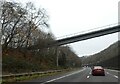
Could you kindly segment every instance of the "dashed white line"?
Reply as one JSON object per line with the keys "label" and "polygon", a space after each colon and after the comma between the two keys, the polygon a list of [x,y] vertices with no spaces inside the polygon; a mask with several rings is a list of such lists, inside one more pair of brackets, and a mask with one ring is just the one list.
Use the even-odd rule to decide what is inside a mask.
{"label": "dashed white line", "polygon": [[108,74],[109,74],[109,72],[105,72]]}
{"label": "dashed white line", "polygon": [[90,76],[87,76],[88,79]]}
{"label": "dashed white line", "polygon": [[108,74],[116,78],[118,78],[118,76],[111,74],[109,72],[105,72]]}
{"label": "dashed white line", "polygon": [[107,70],[113,71],[116,72],[120,72],[120,71],[116,70],[106,69]]}
{"label": "dashed white line", "polygon": [[118,76],[114,75],[115,78],[118,78]]}

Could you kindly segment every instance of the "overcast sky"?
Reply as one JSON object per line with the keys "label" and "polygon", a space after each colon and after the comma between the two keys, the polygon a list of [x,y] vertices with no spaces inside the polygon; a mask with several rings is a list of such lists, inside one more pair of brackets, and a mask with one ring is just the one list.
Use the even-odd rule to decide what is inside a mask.
{"label": "overcast sky", "polygon": [[[29,1],[33,2],[36,7],[38,7],[45,8],[49,16],[49,20],[50,28],[52,32],[55,36],[56,37],[62,38],[67,35],[76,33],[88,30],[103,26],[111,24],[114,24],[118,22],[118,1],[120,0],[9,0],[12,1],[16,1],[21,3],[25,3]],[[102,50],[106,48],[118,40],[118,34],[116,33],[114,34],[108,35],[95,38],[87,40],[74,43],[69,44],[76,53],[77,55],[82,56],[90,55],[101,51]]]}

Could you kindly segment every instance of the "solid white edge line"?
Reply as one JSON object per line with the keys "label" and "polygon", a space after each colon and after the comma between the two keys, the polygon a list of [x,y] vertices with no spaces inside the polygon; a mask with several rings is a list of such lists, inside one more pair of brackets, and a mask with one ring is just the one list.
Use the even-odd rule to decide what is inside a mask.
{"label": "solid white edge line", "polygon": [[85,70],[85,68],[81,70],[67,75],[63,76],[53,79],[47,81],[40,84],[44,84],[49,82],[53,82],[53,81],[61,79],[72,75],[75,74],[79,73]]}

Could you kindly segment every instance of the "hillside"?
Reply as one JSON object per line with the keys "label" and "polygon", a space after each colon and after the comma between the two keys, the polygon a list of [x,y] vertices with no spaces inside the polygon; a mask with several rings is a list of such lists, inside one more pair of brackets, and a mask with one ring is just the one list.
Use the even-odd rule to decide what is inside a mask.
{"label": "hillside", "polygon": [[83,64],[87,64],[96,65],[96,64],[98,65],[109,66],[107,65],[111,66],[115,65],[114,68],[115,66],[118,67],[118,58],[120,55],[119,50],[120,52],[120,41],[118,41],[116,42],[115,43],[111,45],[107,48],[100,52],[90,56],[83,59],[82,62]]}

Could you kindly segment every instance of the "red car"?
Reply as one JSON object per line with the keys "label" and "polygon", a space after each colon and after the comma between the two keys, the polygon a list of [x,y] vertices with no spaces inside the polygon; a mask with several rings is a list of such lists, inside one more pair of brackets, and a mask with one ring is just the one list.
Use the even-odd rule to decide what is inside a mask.
{"label": "red car", "polygon": [[92,70],[92,75],[95,76],[96,75],[105,76],[105,72],[103,68],[104,67],[98,66],[94,66]]}

